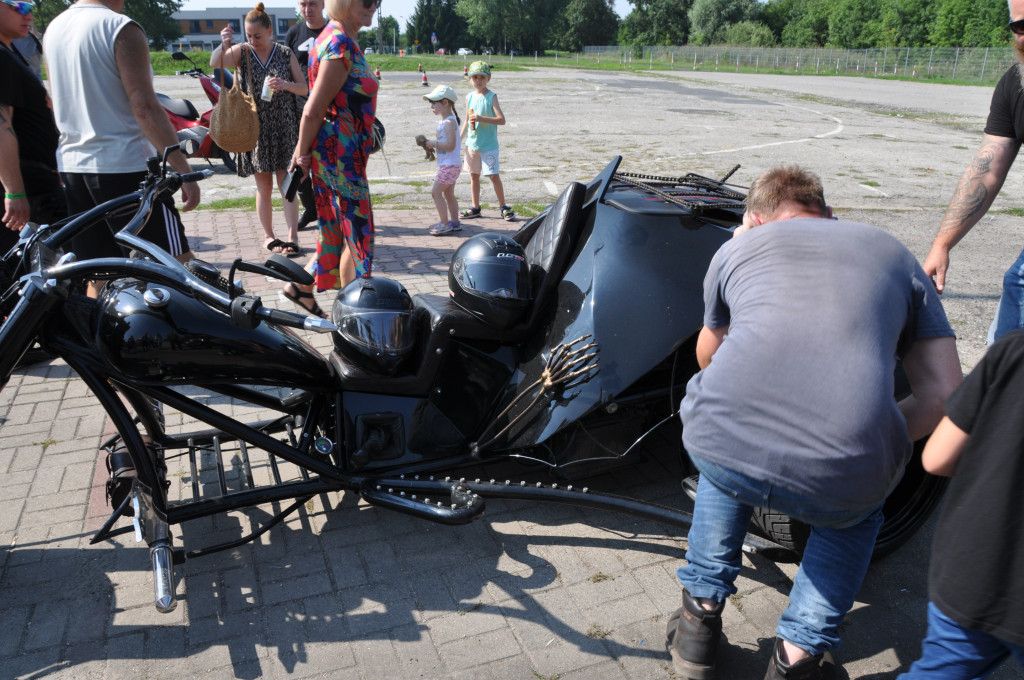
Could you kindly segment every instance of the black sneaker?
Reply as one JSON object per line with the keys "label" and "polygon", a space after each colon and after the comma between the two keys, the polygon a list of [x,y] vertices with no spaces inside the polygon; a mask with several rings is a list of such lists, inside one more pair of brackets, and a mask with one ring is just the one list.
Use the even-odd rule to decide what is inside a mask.
{"label": "black sneaker", "polygon": [[792,664],[788,664],[782,660],[782,640],[777,638],[775,644],[772,655],[764,680],[832,680],[835,675],[835,662],[832,654],[828,652],[804,658]]}
{"label": "black sneaker", "polygon": [[669,619],[666,632],[667,638],[666,644],[673,660],[673,666],[678,676],[687,680],[709,680],[714,678],[714,669],[718,643],[722,627],[721,615],[725,602],[719,602],[714,610],[706,610],[684,588],[682,592],[683,606],[674,612]]}

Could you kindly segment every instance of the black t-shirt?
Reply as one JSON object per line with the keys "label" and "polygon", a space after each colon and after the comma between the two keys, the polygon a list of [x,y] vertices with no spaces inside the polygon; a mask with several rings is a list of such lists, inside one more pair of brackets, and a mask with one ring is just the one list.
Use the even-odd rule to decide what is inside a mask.
{"label": "black t-shirt", "polygon": [[988,135],[1013,138],[1020,142],[1024,142],[1024,88],[1022,84],[1021,67],[1015,64],[1007,70],[998,83],[992,97],[989,116],[984,131]]}
{"label": "black t-shirt", "polygon": [[290,27],[287,33],[285,43],[295,54],[304,75],[308,77],[308,58],[314,47],[316,39],[323,30],[324,26],[317,29],[312,29],[308,27],[305,21],[301,21]]}
{"label": "black t-shirt", "polygon": [[13,52],[4,44],[0,42],[0,103],[13,107],[13,128],[18,141],[20,167],[26,193],[31,196],[49,192],[59,187],[56,156],[59,136],[52,111],[47,104],[47,92],[42,84],[31,71],[28,64],[20,55]]}
{"label": "black t-shirt", "polygon": [[1024,645],[1024,495],[1020,492],[1024,476],[1024,418],[1020,417],[1024,400],[1024,329],[1006,334],[993,346],[947,402],[946,411],[953,423],[970,435],[961,454],[947,492],[935,534],[930,573],[930,597],[940,610],[960,625],[979,630],[1016,645]]}

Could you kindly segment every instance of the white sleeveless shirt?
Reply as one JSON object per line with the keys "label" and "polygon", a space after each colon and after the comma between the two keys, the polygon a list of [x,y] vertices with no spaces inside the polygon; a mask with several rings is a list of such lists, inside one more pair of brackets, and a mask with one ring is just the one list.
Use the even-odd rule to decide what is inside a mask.
{"label": "white sleeveless shirt", "polygon": [[56,123],[60,133],[58,164],[60,170],[73,173],[125,173],[145,170],[145,159],[157,154],[136,121],[118,71],[114,55],[115,40],[125,26],[134,21],[103,6],[76,4],[61,13],[48,25],[43,41],[48,76]]}
{"label": "white sleeveless shirt", "polygon": [[447,121],[451,121],[455,129],[456,142],[454,148],[449,151],[436,150],[436,160],[438,166],[451,165],[461,165],[461,138],[459,135],[459,126],[454,114],[445,118],[438,124],[436,134],[436,139],[439,144],[448,142],[445,124]]}

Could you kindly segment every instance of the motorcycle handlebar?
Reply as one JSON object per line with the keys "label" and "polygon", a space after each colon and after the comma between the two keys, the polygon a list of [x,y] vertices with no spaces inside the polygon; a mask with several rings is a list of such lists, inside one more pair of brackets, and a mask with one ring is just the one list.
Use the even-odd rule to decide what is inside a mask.
{"label": "motorcycle handlebar", "polygon": [[148,255],[153,261],[117,258],[104,258],[59,264],[45,269],[43,278],[57,281],[115,275],[133,276],[165,284],[194,296],[213,308],[229,314],[239,326],[256,325],[263,321],[294,328],[324,332],[336,331],[336,326],[326,320],[263,306],[259,298],[244,297],[232,299],[229,295],[201,280],[163,249],[137,235],[147,220],[155,203],[163,196],[177,191],[183,183],[199,181],[213,175],[212,169],[204,169],[180,175],[169,170],[164,177],[150,176],[140,190],[107,202],[79,216],[35,246],[56,252],[74,236],[112,214],[123,212],[130,206],[138,206],[133,217],[125,227],[114,236],[116,241]]}

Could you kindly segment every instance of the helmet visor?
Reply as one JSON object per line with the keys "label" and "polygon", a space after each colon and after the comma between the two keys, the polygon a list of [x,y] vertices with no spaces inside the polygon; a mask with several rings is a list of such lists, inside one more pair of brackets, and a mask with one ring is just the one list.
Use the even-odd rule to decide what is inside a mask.
{"label": "helmet visor", "polygon": [[351,342],[371,355],[382,354],[402,354],[408,352],[413,348],[416,338],[415,316],[410,312],[391,310],[374,310],[370,311],[354,309],[341,305],[342,318],[335,322],[341,334]]}
{"label": "helmet visor", "polygon": [[526,268],[519,259],[509,258],[505,262],[492,260],[467,260],[456,276],[463,289],[498,298],[516,300],[529,299],[529,280]]}

